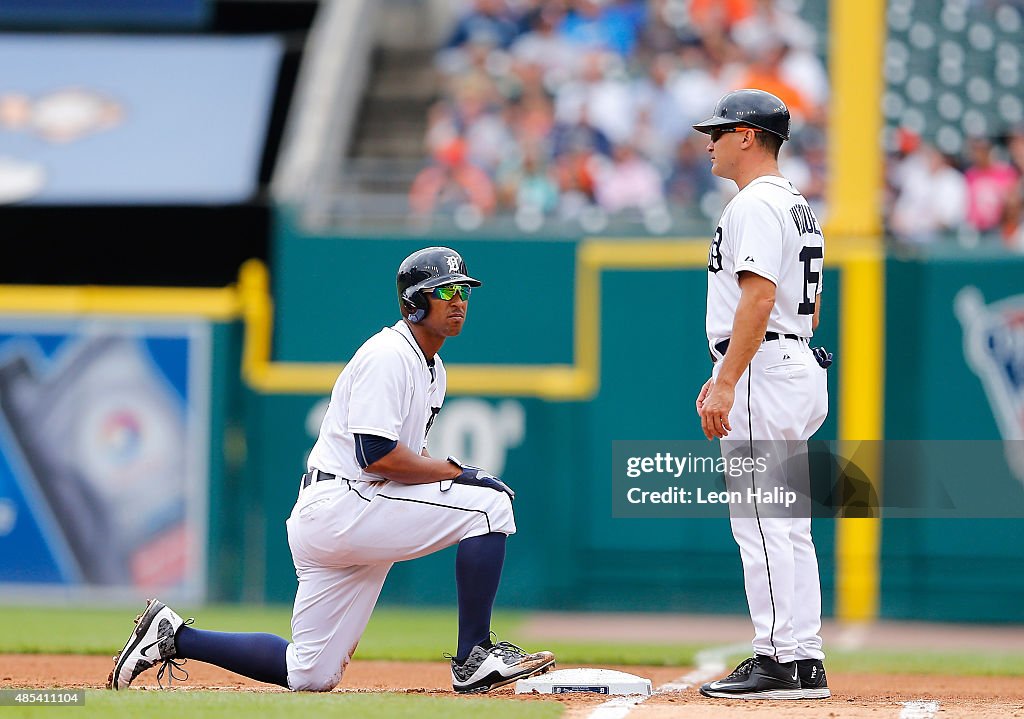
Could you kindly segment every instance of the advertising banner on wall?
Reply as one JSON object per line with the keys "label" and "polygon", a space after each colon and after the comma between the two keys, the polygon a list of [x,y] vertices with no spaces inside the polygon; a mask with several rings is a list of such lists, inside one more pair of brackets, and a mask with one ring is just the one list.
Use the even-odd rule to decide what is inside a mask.
{"label": "advertising banner on wall", "polygon": [[258,189],[260,167],[283,48],[281,40],[275,36],[215,37],[208,36],[33,34],[4,33],[0,35],[0,202],[32,205],[227,204],[247,202]]}
{"label": "advertising banner on wall", "polygon": [[69,320],[0,318],[0,590],[8,594],[22,588],[36,595],[49,589],[62,595],[77,592],[115,596],[159,589],[163,594],[200,599],[205,592],[210,373],[210,327],[202,322],[168,322],[109,319]]}

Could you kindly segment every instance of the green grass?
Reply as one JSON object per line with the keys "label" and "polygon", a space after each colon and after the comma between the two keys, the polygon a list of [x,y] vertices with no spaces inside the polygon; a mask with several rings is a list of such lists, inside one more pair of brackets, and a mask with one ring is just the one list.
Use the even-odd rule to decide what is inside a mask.
{"label": "green grass", "polygon": [[[141,716],[151,719],[236,719],[242,715],[264,719],[292,719],[296,716],[312,716],[322,719],[337,717],[346,719],[384,717],[391,719],[450,719],[454,717],[485,716],[489,719],[554,719],[562,714],[563,706],[553,701],[502,701],[409,695],[311,694],[187,691],[137,691],[125,692],[87,691],[84,707],[67,707],[74,717],[103,717],[107,719],[136,719]],[[45,707],[0,709],[4,717],[43,716],[50,709]]]}
{"label": "green grass", "polygon": [[541,646],[535,641],[531,641],[527,648],[547,649],[554,652],[560,665],[637,665],[686,667],[694,665],[695,654],[707,645],[691,645],[644,643],[578,642],[554,641],[543,641]]}
{"label": "green grass", "polygon": [[908,651],[835,651],[828,654],[827,669],[833,672],[853,672],[898,674],[936,674],[982,676],[1024,676],[1024,653],[995,652],[991,653],[968,652],[952,653],[938,653],[931,651],[912,652]]}
{"label": "green grass", "polygon": [[[0,607],[0,653],[108,654],[119,649],[132,629],[132,621],[142,605],[118,609],[68,608]],[[453,649],[457,628],[455,613],[450,610],[409,610],[380,608],[375,612],[358,650],[360,658],[407,660],[440,660],[443,651]],[[184,617],[195,616],[197,628],[231,632],[267,632],[290,638],[290,607],[264,607],[212,605],[198,608],[185,606],[173,607]],[[496,613],[494,626],[497,633],[512,634],[522,620],[518,615]]]}
{"label": "green grass", "polygon": [[[110,655],[119,650],[131,629],[131,621],[141,607],[113,609],[0,607],[0,653],[60,653]],[[443,651],[454,651],[457,627],[454,609],[406,609],[383,607],[376,610],[356,653],[356,660],[380,659],[414,661],[441,661]],[[691,666],[701,645],[583,641],[541,641],[521,635],[525,612],[495,612],[493,627],[499,638],[523,643],[527,649],[548,649],[555,652],[561,665],[630,665]],[[1024,676],[1024,653],[943,653],[931,651],[831,651],[827,660],[830,671],[1013,676]],[[290,607],[219,606],[193,607],[175,607],[184,617],[196,615],[196,627],[224,631],[272,632],[290,639]]]}
{"label": "green grass", "polygon": [[[119,650],[132,629],[132,619],[145,608],[144,604],[116,609],[53,607],[0,607],[0,652],[7,653],[109,654]],[[288,608],[269,608],[210,606],[194,612],[200,620],[197,627],[227,631],[266,631],[290,637],[290,613]],[[174,607],[187,617],[193,613],[189,607]]]}
{"label": "green grass", "polygon": [[[0,653],[112,654],[120,649],[132,627],[131,621],[140,608],[112,609],[27,608],[0,607]],[[446,609],[399,609],[383,607],[375,611],[356,655],[358,659],[381,659],[411,661],[439,661],[444,651],[454,651],[457,628],[455,611]],[[573,642],[546,642],[542,648],[519,636],[524,614],[513,612],[495,612],[493,626],[498,637],[525,644],[527,648],[553,650],[563,664],[607,664],[685,666],[690,665],[701,646],[647,643]],[[244,631],[267,632],[290,638],[290,607],[261,608],[228,606],[175,607],[184,616],[196,616],[196,627],[221,631]]]}

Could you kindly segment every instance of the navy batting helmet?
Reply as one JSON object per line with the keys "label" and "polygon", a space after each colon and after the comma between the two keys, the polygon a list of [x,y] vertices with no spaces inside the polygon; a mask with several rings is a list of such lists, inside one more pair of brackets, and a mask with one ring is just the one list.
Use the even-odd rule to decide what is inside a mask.
{"label": "navy batting helmet", "polygon": [[790,133],[790,113],[784,102],[773,94],[758,89],[741,89],[726,94],[717,103],[712,117],[698,124],[693,125],[694,129],[709,135],[712,130],[720,128],[751,127],[764,130],[788,141]]}
{"label": "navy batting helmet", "polygon": [[402,313],[411,323],[418,323],[426,317],[429,310],[429,300],[423,291],[451,284],[460,284],[477,287],[483,284],[478,280],[468,276],[465,262],[459,253],[447,247],[429,247],[413,253],[402,262],[397,273],[397,290]]}

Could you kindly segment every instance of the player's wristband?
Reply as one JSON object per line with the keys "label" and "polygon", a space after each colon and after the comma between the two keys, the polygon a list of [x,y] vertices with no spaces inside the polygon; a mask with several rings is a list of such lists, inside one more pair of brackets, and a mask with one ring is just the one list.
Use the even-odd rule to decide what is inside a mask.
{"label": "player's wristband", "polygon": [[464,470],[463,463],[456,457],[449,455],[446,459],[447,462],[453,465],[460,470],[460,474],[455,477],[441,481],[440,486],[441,491],[445,492],[451,489],[455,479],[462,474]]}
{"label": "player's wristband", "polygon": [[506,493],[510,499],[514,499],[516,493],[499,478],[478,467],[464,464],[456,458],[449,456],[446,460],[461,469],[460,474],[452,480],[442,481],[441,490],[446,491],[455,483],[484,487]]}

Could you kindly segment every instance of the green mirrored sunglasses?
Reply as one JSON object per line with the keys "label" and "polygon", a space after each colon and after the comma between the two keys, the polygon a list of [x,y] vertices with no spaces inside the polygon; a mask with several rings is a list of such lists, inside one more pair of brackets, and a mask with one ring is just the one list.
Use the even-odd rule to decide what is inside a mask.
{"label": "green mirrored sunglasses", "polygon": [[467,301],[471,293],[471,287],[467,285],[450,285],[433,288],[432,292],[432,296],[443,301],[449,301],[453,299],[457,293],[462,301]]}

